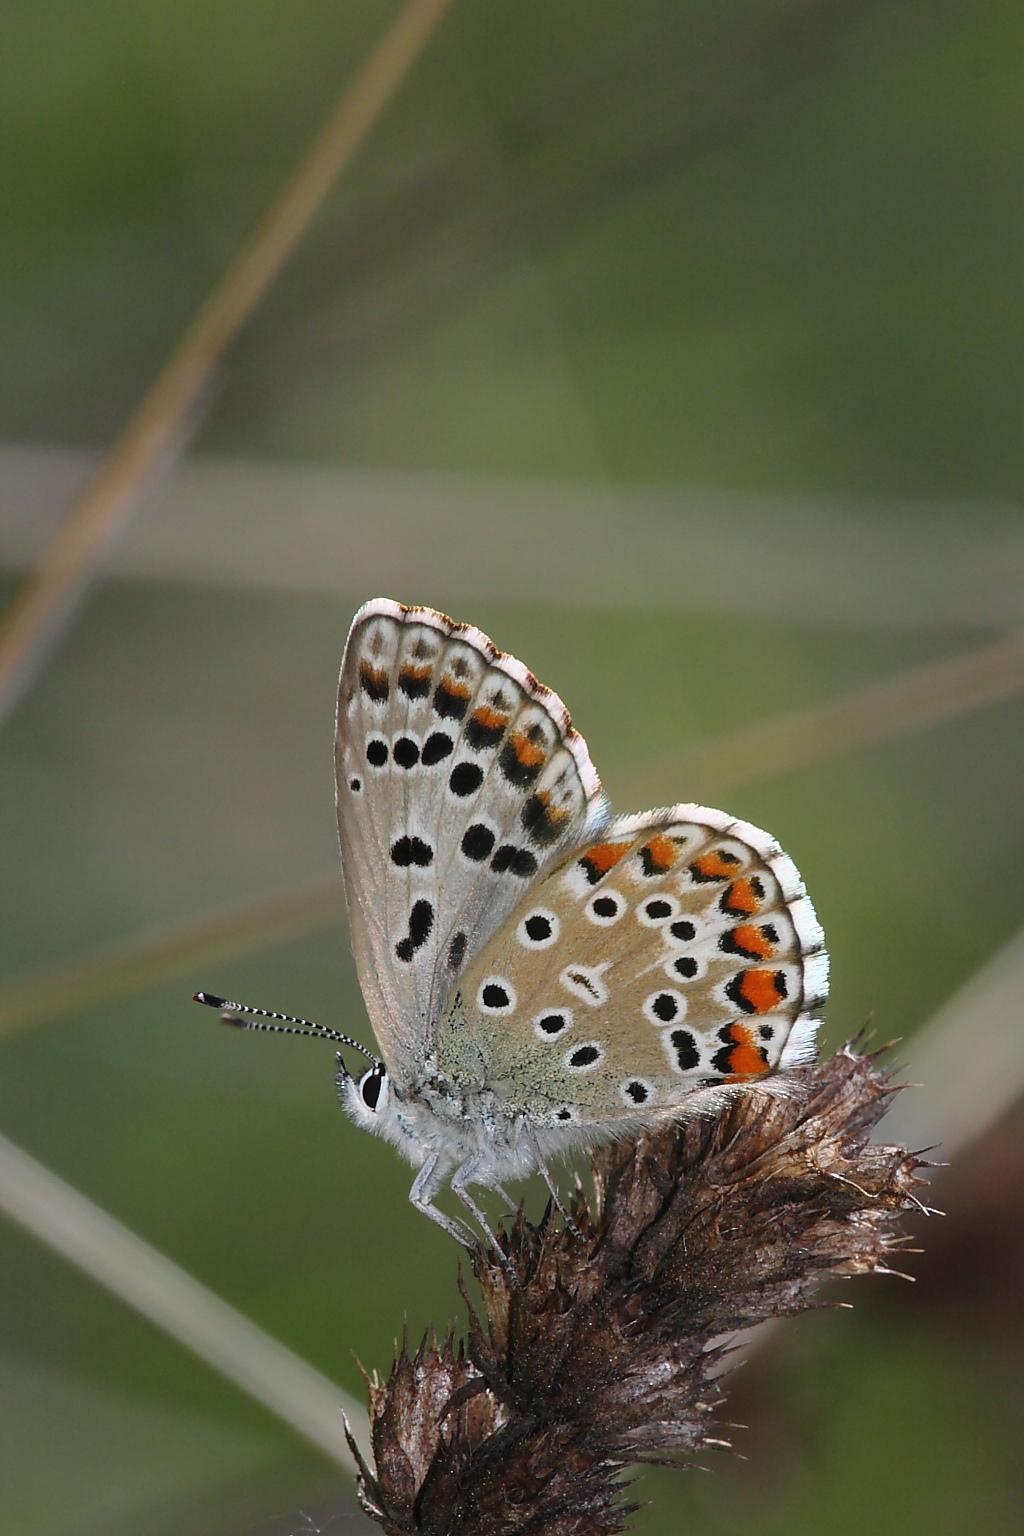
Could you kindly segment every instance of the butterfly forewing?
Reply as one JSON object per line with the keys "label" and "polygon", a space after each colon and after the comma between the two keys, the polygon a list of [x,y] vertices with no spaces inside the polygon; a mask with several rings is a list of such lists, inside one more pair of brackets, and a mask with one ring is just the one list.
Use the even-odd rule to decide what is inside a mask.
{"label": "butterfly forewing", "polygon": [[613,821],[599,836],[578,846],[530,889],[460,979],[438,1040],[439,1064],[457,1078],[484,1058],[488,1078],[513,1110],[542,1125],[572,1121],[587,1125],[678,1110],[694,1092],[767,1077],[809,1056],[827,988],[827,961],[820,927],[795,867],[766,833],[706,807],[681,806]]}
{"label": "butterfly forewing", "polygon": [[379,599],[363,606],[353,623],[341,668],[336,739],[338,821],[349,921],[359,977],[378,1042],[393,1074],[410,1081],[434,1044],[437,1020],[458,976],[527,892],[582,839],[596,834],[606,817],[596,771],[561,702],[518,662],[498,651],[480,631],[430,610]]}

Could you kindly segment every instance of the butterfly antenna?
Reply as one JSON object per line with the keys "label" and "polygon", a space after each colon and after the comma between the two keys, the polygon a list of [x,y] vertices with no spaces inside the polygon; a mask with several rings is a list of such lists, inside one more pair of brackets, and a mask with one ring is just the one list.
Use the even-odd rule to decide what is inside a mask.
{"label": "butterfly antenna", "polygon": [[289,1034],[330,1040],[351,1047],[376,1064],[378,1059],[358,1041],[344,1033],[300,1017],[247,1005],[206,992],[200,991],[193,995],[193,1000],[219,1010],[221,1021],[234,1027],[248,1030]]}

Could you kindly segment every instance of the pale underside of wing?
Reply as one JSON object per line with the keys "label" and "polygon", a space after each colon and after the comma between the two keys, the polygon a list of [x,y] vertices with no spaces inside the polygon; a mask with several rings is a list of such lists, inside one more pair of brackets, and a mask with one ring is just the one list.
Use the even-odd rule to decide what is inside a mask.
{"label": "pale underside of wing", "polygon": [[515,659],[498,651],[486,636],[435,611],[377,598],[358,611],[350,632],[339,681],[336,746],[338,824],[351,938],[364,997],[385,1062],[399,1081],[413,1079],[435,1039],[436,1023],[455,979],[536,880],[607,820],[604,799],[586,748],[560,700]]}
{"label": "pale underside of wing", "polygon": [[438,1039],[439,1067],[459,1084],[483,1083],[508,1110],[540,1125],[611,1125],[680,1112],[708,1091],[761,1080],[772,1083],[778,1073],[809,1058],[827,990],[828,964],[820,926],[796,868],[766,833],[707,807],[679,806],[612,821],[598,837],[577,848],[528,893],[460,979]]}

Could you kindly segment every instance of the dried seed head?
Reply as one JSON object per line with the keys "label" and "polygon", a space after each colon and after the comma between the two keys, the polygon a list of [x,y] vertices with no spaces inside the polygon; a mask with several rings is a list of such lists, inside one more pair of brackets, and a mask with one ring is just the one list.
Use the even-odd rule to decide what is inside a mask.
{"label": "dried seed head", "polygon": [[915,1204],[922,1162],[902,1148],[879,1145],[868,1139],[895,1090],[873,1059],[846,1047],[827,1062],[794,1072],[786,1097],[754,1092],[738,1096],[716,1117],[675,1122],[599,1152],[594,1161],[595,1196],[578,1193],[573,1210],[578,1236],[546,1219],[535,1227],[520,1213],[504,1240],[507,1268],[481,1248],[472,1258],[482,1297],[481,1311],[470,1306],[467,1344],[425,1344],[411,1357],[404,1346],[387,1383],[369,1388],[375,1471],[362,1467],[363,1507],[390,1532],[579,1536],[619,1531],[630,1509],[621,1501],[622,1469],[634,1462],[681,1462],[721,1440],[712,1435],[723,1334],[809,1308],[827,1277],[881,1270],[898,1239],[895,1220]]}

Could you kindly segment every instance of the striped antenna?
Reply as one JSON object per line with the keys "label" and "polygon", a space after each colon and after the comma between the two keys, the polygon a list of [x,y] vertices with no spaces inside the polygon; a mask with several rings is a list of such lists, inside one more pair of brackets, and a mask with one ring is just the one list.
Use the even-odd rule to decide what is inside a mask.
{"label": "striped antenna", "polygon": [[[219,1009],[221,1021],[237,1028],[325,1039],[354,1048],[377,1065],[377,1058],[355,1039],[343,1033],[303,1018],[239,1003],[207,992],[199,991],[193,995],[193,1001]],[[281,1022],[257,1022],[255,1019],[277,1021]],[[256,1018],[247,1018],[242,1015],[252,1015]]]}

